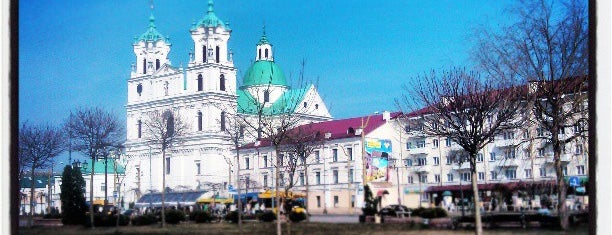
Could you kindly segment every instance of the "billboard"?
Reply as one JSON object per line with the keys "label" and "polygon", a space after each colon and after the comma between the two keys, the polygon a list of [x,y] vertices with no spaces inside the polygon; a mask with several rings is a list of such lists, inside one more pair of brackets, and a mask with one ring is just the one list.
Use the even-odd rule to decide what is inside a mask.
{"label": "billboard", "polygon": [[369,138],[365,139],[366,163],[366,170],[367,182],[387,182],[389,177],[388,173],[389,161],[392,152],[392,148],[391,141],[386,139],[375,139]]}

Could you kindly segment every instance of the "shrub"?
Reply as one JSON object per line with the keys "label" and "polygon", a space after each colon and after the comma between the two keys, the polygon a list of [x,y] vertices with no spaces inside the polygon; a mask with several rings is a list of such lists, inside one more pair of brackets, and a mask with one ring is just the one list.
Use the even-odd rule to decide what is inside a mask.
{"label": "shrub", "polygon": [[306,219],[307,217],[306,213],[300,212],[295,212],[291,211],[289,215],[289,219],[293,222],[300,222]]}
{"label": "shrub", "polygon": [[152,224],[157,223],[158,220],[156,216],[152,214],[145,214],[143,215],[134,217],[132,220],[132,225],[137,226],[148,225]]}
{"label": "shrub", "polygon": [[276,214],[275,214],[271,211],[265,211],[260,215],[259,219],[264,222],[271,222],[275,220],[276,218]]}
{"label": "shrub", "polygon": [[414,209],[411,215],[429,219],[447,217],[448,215],[446,211],[444,209],[440,208],[421,208]]}
{"label": "shrub", "polygon": [[212,218],[211,214],[209,212],[205,211],[197,210],[199,211],[194,211],[190,213],[189,218],[191,220],[196,222],[197,223],[204,223],[211,222]]}
{"label": "shrub", "polygon": [[183,211],[174,209],[169,209],[171,210],[166,211],[165,216],[166,222],[169,224],[177,224],[185,220],[185,215]]}
{"label": "shrub", "polygon": [[228,213],[227,213],[224,219],[227,221],[229,221],[233,223],[237,223],[238,221],[238,212],[236,211],[232,211]]}

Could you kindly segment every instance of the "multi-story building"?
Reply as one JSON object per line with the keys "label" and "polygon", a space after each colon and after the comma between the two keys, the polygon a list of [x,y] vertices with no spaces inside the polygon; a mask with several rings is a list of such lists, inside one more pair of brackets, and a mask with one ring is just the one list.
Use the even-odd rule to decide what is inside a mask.
{"label": "multi-story building", "polygon": [[49,191],[57,193],[54,189],[60,189],[58,188],[53,188],[54,178],[49,176],[51,174],[47,173],[45,174],[35,174],[34,178],[27,176],[22,177],[20,181],[20,200],[19,215],[26,215],[30,213],[31,191],[32,184],[34,184],[34,197],[32,201],[33,203],[33,213],[38,214],[42,214],[49,213],[49,207],[54,207],[58,204],[49,203]]}
{"label": "multi-story building", "polygon": [[[229,25],[220,19],[215,13],[212,1],[209,1],[205,16],[190,27],[189,32],[193,42],[193,48],[189,55],[189,62],[186,67],[173,67],[168,58],[172,43],[157,30],[155,19],[151,14],[148,30],[133,42],[133,51],[136,57],[128,80],[127,119],[127,140],[125,144],[126,155],[130,159],[126,171],[127,178],[124,189],[128,202],[136,202],[145,192],[162,192],[162,176],[165,176],[166,188],[174,190],[203,190],[210,185],[223,185],[224,190],[232,183],[229,177],[233,159],[231,150],[233,146],[226,131],[231,123],[229,118],[241,115],[247,120],[255,119],[260,110],[267,115],[272,114],[291,113],[302,116],[303,123],[331,120],[331,116],[313,84],[302,87],[291,87],[287,82],[284,74],[275,61],[273,48],[264,31],[263,35],[256,45],[255,60],[246,71],[241,84],[236,80],[237,69],[234,65],[233,53],[228,44],[232,31]],[[162,112],[170,111],[185,124],[186,128],[178,143],[174,144],[162,160],[161,147],[153,144],[148,136],[147,123],[150,113],[155,111]]]}

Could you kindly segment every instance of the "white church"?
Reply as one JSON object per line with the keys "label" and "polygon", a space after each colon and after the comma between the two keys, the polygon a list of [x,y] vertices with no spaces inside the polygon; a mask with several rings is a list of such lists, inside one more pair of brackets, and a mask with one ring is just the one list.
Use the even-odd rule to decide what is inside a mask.
{"label": "white church", "polygon": [[[216,16],[212,1],[209,1],[207,10],[201,19],[191,26],[189,32],[193,41],[193,49],[189,56],[189,62],[186,68],[173,66],[168,58],[172,45],[168,38],[164,37],[156,27],[155,18],[151,15],[147,30],[133,41],[135,58],[128,81],[127,115],[125,152],[129,162],[126,168],[126,179],[122,191],[126,203],[137,202],[143,195],[162,192],[162,174],[165,174],[167,191],[177,192],[210,190],[212,185],[221,192],[235,184],[235,176],[233,172],[235,157],[233,146],[224,130],[227,117],[235,114],[249,116],[256,116],[257,105],[264,105],[266,112],[278,112],[280,107],[293,107],[292,110],[280,110],[300,115],[302,124],[332,120],[331,116],[325,104],[314,85],[308,85],[301,87],[291,87],[281,69],[275,62],[273,47],[264,32],[255,49],[255,60],[246,71],[241,81],[237,81],[237,69],[233,61],[233,53],[228,44],[232,31],[229,26]],[[179,115],[187,127],[180,143],[172,147],[163,160],[159,145],[151,144],[145,128],[148,113],[154,111],[164,112],[168,110]],[[288,106],[286,102],[295,102]]]}

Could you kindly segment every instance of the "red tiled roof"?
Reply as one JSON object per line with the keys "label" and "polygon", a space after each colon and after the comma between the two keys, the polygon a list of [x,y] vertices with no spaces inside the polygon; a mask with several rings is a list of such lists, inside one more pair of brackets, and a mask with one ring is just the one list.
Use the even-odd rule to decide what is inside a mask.
{"label": "red tiled roof", "polygon": [[[349,128],[353,128],[354,132],[361,127],[362,123],[368,121],[364,131],[365,136],[387,122],[383,118],[383,114],[377,114],[375,115],[367,116],[336,120],[307,124],[294,128],[295,129],[303,128],[310,131],[313,133],[320,132],[321,136],[331,132],[331,136],[328,140],[356,137],[360,137],[354,133],[349,133]],[[271,144],[269,140],[264,139],[260,141],[259,147],[270,146]],[[394,112],[390,114],[390,118],[393,119],[400,115],[402,112]],[[247,149],[255,147],[253,142],[243,146],[242,149]]]}

